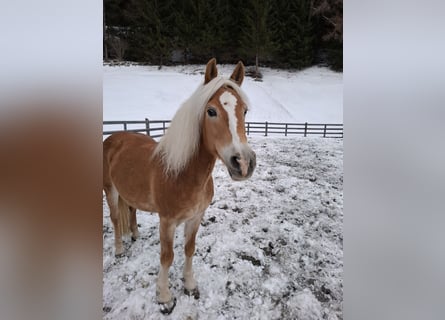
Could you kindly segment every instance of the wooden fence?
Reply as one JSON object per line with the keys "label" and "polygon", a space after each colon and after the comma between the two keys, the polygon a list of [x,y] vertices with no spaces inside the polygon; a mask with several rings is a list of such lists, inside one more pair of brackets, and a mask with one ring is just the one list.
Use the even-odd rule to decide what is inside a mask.
{"label": "wooden fence", "polygon": [[[269,122],[246,122],[246,131],[247,135],[280,136],[286,136],[301,135],[305,137],[308,136],[317,136],[329,138],[343,138],[343,124],[330,124],[308,123],[285,123]],[[134,121],[103,121],[104,130],[102,135],[109,135],[115,132],[123,131],[134,132],[142,132],[154,138],[160,137],[164,135],[171,121],[169,120],[154,120],[144,119],[146,120]]]}
{"label": "wooden fence", "polygon": [[[102,135],[109,135],[113,133],[122,131],[135,132],[143,132],[150,136],[154,138],[162,137],[165,133],[171,121],[169,120],[157,120],[153,121],[146,118],[145,120],[129,121],[103,121],[104,130]],[[105,130],[105,128],[110,128],[110,130]]]}

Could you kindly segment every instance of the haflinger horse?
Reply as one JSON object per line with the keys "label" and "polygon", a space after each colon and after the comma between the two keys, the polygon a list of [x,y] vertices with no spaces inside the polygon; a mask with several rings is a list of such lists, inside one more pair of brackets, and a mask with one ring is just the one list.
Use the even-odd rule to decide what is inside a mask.
{"label": "haflinger horse", "polygon": [[245,131],[245,116],[248,109],[248,100],[240,87],[244,78],[244,67],[241,60],[236,66],[229,80],[218,75],[216,59],[211,59],[206,66],[204,81],[191,96],[177,111],[166,133],[158,143],[147,135],[135,133],[121,132],[113,134],[103,142],[103,187],[109,207],[115,235],[115,254],[119,257],[123,252],[122,236],[131,232],[132,240],[136,240],[139,235],[136,217],[136,209],[158,213],[160,222],[160,269],[157,280],[157,301],[161,306],[161,313],[171,313],[177,301],[170,293],[168,273],[174,257],[173,246],[174,235],[176,227],[184,222],[185,250],[185,262],[183,272],[185,293],[198,299],[199,292],[192,268],[192,260],[195,249],[195,238],[202,218],[214,195],[212,172],[217,159],[222,160],[233,180],[240,181],[251,177],[256,165],[256,155],[247,142]]}

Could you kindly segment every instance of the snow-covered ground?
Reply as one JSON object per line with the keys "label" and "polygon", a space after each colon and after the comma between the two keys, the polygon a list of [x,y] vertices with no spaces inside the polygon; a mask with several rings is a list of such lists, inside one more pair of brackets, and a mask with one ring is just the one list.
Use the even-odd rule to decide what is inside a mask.
{"label": "snow-covered ground", "polygon": [[117,260],[114,256],[113,231],[108,208],[104,202],[103,303],[103,319],[300,319],[304,320],[321,319],[342,319],[342,302],[343,240],[342,235],[343,209],[343,148],[341,139],[305,138],[266,138],[254,137],[249,139],[252,147],[257,153],[257,167],[251,179],[243,182],[232,182],[222,163],[218,162],[214,171],[215,193],[214,200],[206,212],[197,236],[197,249],[194,261],[195,274],[202,295],[198,301],[183,294],[182,269],[184,260],[183,249],[183,226],[177,229],[175,244],[175,259],[170,272],[172,293],[177,297],[177,306],[169,317],[161,315],[156,300],[155,285],[159,264],[159,243],[158,226],[159,220],[157,215],[138,211],[137,215],[142,237],[133,244],[128,238],[126,242],[127,255]]}
{"label": "snow-covered ground", "polygon": [[[257,154],[257,167],[251,179],[243,182],[233,182],[219,161],[214,171],[215,193],[214,200],[206,212],[197,236],[197,249],[194,261],[194,268],[201,295],[198,301],[183,294],[182,269],[184,259],[182,226],[178,227],[175,243],[175,259],[170,272],[171,288],[178,301],[172,314],[168,316],[161,315],[156,300],[155,282],[159,268],[159,250],[158,215],[137,211],[141,238],[133,244],[128,238],[126,242],[127,254],[121,258],[114,258],[113,230],[108,207],[104,199],[103,235],[104,239],[103,264],[103,319],[238,319],[342,319],[343,223],[343,146],[342,139],[249,137],[250,144]],[[312,68],[297,72],[282,71],[264,68],[264,82],[256,82],[246,77],[243,87],[252,104],[247,121],[342,123],[342,74],[323,68]],[[151,66],[104,67],[104,120],[141,120],[146,117],[152,120],[171,119],[179,106],[202,82],[204,65],[156,68]],[[218,65],[218,71],[228,77],[235,66]]]}
{"label": "snow-covered ground", "polygon": [[[247,76],[242,86],[250,100],[252,109],[247,116],[247,121],[330,123],[343,123],[343,74],[331,71],[326,68],[313,67],[302,71],[292,72],[265,68],[261,69],[264,76],[262,82],[257,82]],[[103,89],[103,120],[142,120],[146,118],[153,120],[170,120],[179,106],[196,88],[203,80],[204,65],[164,67],[160,70],[155,66],[104,66]],[[218,65],[218,72],[229,77],[234,68],[234,65]]]}

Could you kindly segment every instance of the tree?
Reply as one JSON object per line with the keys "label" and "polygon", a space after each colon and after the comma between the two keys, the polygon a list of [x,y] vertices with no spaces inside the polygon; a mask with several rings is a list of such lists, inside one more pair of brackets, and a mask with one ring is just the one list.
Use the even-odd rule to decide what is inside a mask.
{"label": "tree", "polygon": [[303,68],[311,65],[313,54],[313,42],[312,23],[310,19],[310,0],[292,1],[281,0],[275,2],[273,8],[273,22],[272,26],[273,32],[273,41],[275,46],[274,55],[274,61],[283,67]]}
{"label": "tree", "polygon": [[260,77],[259,68],[259,60],[270,53],[272,50],[272,42],[270,38],[270,33],[268,25],[269,15],[271,10],[271,6],[269,0],[250,0],[248,7],[244,9],[244,19],[245,23],[242,32],[240,43],[243,52],[251,56],[252,54],[255,58],[255,78]]}
{"label": "tree", "polygon": [[121,15],[119,11],[121,0],[104,0],[103,11],[103,56],[104,60],[108,60],[110,55],[109,49],[110,45],[109,40],[114,35],[110,31],[110,27],[112,29],[117,26],[121,25]]}
{"label": "tree", "polygon": [[[342,69],[342,42],[343,38],[342,17],[342,0],[248,0],[244,1],[234,0],[104,0],[104,46],[103,55],[105,60],[112,58],[140,61],[161,66],[173,62],[172,56],[175,52],[175,59],[189,63],[202,63],[215,56],[221,63],[235,63],[241,59],[247,64],[255,64],[255,75],[259,74],[260,64],[278,67],[304,68],[316,63],[327,63],[335,69]],[[184,58],[177,57],[182,53]]]}
{"label": "tree", "polygon": [[342,0],[313,0],[311,7],[311,17],[317,24],[317,29],[319,32],[318,36],[320,49],[326,52],[329,65],[336,70],[341,70],[343,66],[343,4]]}
{"label": "tree", "polygon": [[106,62],[109,59],[108,54],[108,50],[106,41],[107,39],[106,22],[105,6],[104,4],[103,11],[103,58]]}
{"label": "tree", "polygon": [[328,26],[324,35],[323,36],[323,40],[336,40],[342,43],[343,39],[343,0],[312,0],[311,15],[320,16],[325,22]]}
{"label": "tree", "polygon": [[107,40],[107,44],[110,48],[114,54],[115,58],[120,61],[124,59],[125,53],[128,47],[128,43],[123,39],[118,36],[111,35]]}
{"label": "tree", "polygon": [[218,0],[214,1],[200,0],[185,0],[178,3],[175,23],[178,31],[176,35],[178,48],[184,52],[184,60],[193,63],[200,63],[207,60],[211,57],[215,57],[221,62],[229,62],[238,61],[240,57],[239,46],[240,23],[243,19],[240,12],[241,2],[232,0]]}
{"label": "tree", "polygon": [[174,25],[173,23],[174,19],[173,0],[152,0],[147,2],[148,30],[147,40],[151,49],[147,54],[151,55],[152,59],[157,60],[160,68],[170,56],[173,46]]}

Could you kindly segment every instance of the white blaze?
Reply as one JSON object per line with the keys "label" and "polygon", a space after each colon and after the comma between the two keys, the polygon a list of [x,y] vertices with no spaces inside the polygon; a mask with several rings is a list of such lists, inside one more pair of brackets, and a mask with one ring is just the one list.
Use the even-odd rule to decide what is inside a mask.
{"label": "white blaze", "polygon": [[223,107],[226,111],[228,115],[229,129],[231,133],[232,137],[232,142],[234,146],[238,149],[239,149],[240,145],[240,139],[237,132],[237,119],[235,111],[237,102],[237,98],[231,93],[227,91],[225,91],[220,97],[220,102]]}

